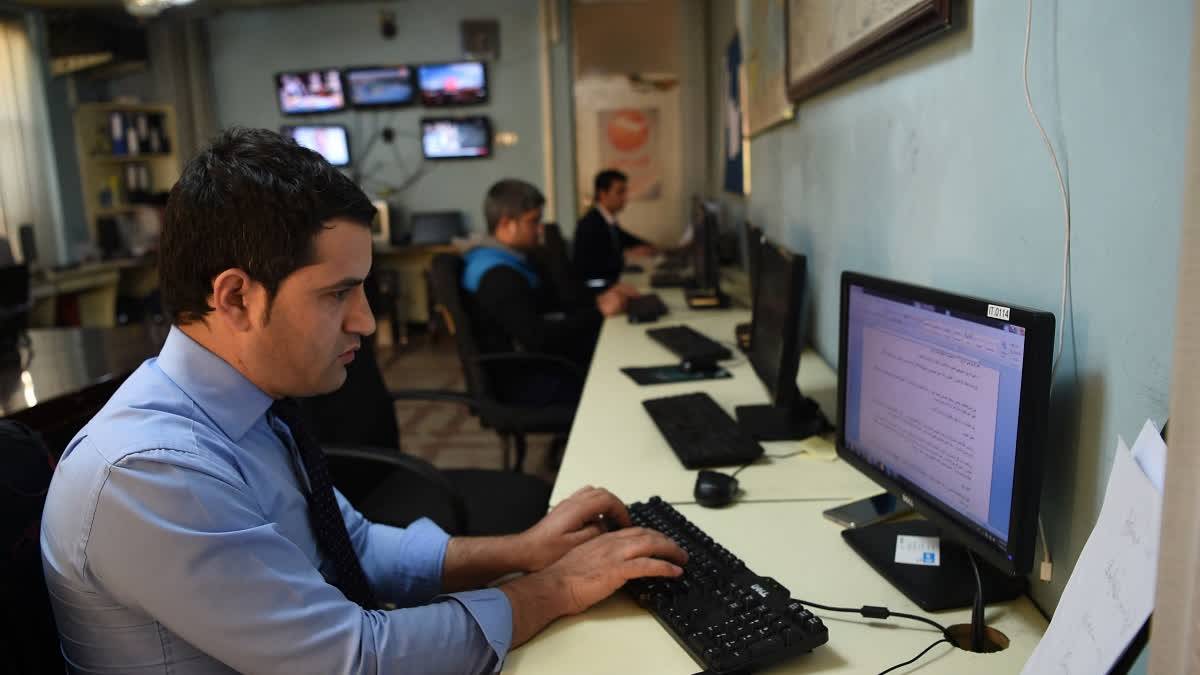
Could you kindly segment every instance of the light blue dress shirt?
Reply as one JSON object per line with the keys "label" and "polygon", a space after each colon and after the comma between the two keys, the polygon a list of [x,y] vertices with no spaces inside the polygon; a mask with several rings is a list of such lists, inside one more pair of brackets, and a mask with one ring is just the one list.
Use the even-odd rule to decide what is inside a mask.
{"label": "light blue dress shirt", "polygon": [[41,543],[46,579],[66,660],[75,672],[136,674],[285,673],[468,673],[498,670],[511,643],[512,611],[505,594],[496,588],[439,596],[447,534],[425,518],[403,529],[368,522],[337,493],[348,532],[376,596],[400,609],[366,611],[325,580],[333,576],[333,566],[320,552],[309,525],[305,478],[294,443],[286,447],[274,430],[287,428],[267,410],[273,400],[224,361],[173,327],[159,356],[144,363],[70,443],[54,474],[43,516]]}

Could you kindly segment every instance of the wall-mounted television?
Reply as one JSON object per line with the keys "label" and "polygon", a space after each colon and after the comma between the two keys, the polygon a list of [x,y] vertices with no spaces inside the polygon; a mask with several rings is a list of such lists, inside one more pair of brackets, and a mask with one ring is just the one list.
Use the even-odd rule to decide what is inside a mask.
{"label": "wall-mounted television", "polygon": [[331,164],[338,167],[350,165],[350,150],[347,130],[345,126],[329,124],[305,125],[282,126],[280,132],[284,135],[294,139],[299,145],[319,153]]}
{"label": "wall-mounted television", "polygon": [[286,115],[317,113],[344,110],[345,100],[340,72],[336,69],[317,69],[308,71],[298,71],[279,73],[275,75],[276,90],[281,112]]}
{"label": "wall-mounted television", "polygon": [[422,118],[421,125],[422,147],[425,159],[481,158],[490,156],[492,152],[492,132],[489,118],[481,116],[458,118]]}
{"label": "wall-mounted television", "polygon": [[415,91],[413,71],[409,66],[402,65],[351,68],[343,70],[344,80],[350,104],[357,107],[369,107],[404,105],[413,103]]}
{"label": "wall-mounted television", "polygon": [[422,103],[431,106],[477,104],[487,101],[487,79],[485,65],[481,62],[469,61],[437,64],[424,64],[417,67],[419,88]]}

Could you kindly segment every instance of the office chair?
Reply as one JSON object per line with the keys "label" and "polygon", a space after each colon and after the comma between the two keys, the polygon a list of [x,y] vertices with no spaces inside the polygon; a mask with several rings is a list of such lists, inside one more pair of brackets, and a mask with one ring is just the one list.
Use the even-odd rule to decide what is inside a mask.
{"label": "office chair", "polygon": [[0,673],[63,673],[65,668],[61,655],[57,633],[43,573],[39,543],[41,514],[53,469],[53,460],[39,437],[26,426],[9,420],[0,420],[0,590]]}
{"label": "office chair", "polygon": [[402,453],[393,401],[398,400],[433,400],[486,408],[464,392],[437,390],[388,390],[377,365],[371,340],[364,340],[355,360],[347,366],[347,381],[337,391],[300,401],[327,456],[335,486],[371,521],[404,526],[425,515],[451,534],[481,536],[509,534],[523,531],[538,521],[547,511],[551,487],[535,476],[505,471],[466,469],[439,470],[423,459]]}
{"label": "office chair", "polygon": [[515,445],[515,459],[512,467],[516,472],[521,470],[527,450],[526,433],[550,433],[564,435],[569,432],[575,411],[575,405],[556,404],[534,407],[515,405],[500,398],[487,370],[488,364],[524,364],[531,368],[552,368],[582,385],[585,376],[578,365],[568,359],[555,355],[516,351],[484,354],[478,349],[460,281],[463,268],[461,256],[442,252],[432,259],[431,278],[434,297],[447,329],[454,338],[468,391],[478,402],[471,409],[478,416],[482,426],[496,431],[501,436],[506,467],[510,443]]}
{"label": "office chair", "polygon": [[582,287],[573,274],[567,245],[559,227],[556,223],[545,223],[543,227],[541,245],[530,255],[538,267],[546,271],[550,282],[557,292],[560,300],[565,305],[575,305],[581,298]]}

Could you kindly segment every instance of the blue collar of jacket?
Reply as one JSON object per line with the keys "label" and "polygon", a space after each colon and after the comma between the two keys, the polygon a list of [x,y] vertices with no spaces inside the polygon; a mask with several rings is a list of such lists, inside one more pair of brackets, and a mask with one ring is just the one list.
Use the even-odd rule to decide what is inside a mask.
{"label": "blue collar of jacket", "polygon": [[471,250],[464,254],[464,268],[461,282],[463,287],[473,293],[478,292],[481,280],[486,273],[498,266],[507,266],[519,272],[529,283],[534,288],[538,288],[540,284],[540,279],[534,269],[525,258],[509,250],[487,246],[481,246]]}

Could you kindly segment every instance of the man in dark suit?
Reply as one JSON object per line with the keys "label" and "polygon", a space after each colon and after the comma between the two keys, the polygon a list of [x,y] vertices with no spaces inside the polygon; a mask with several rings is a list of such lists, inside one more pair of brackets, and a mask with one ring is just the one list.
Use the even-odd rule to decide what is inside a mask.
{"label": "man in dark suit", "polygon": [[575,273],[595,292],[602,292],[615,284],[624,266],[624,254],[627,250],[635,255],[653,255],[655,251],[650,244],[621,228],[616,220],[616,216],[625,206],[628,190],[628,177],[624,173],[614,169],[606,169],[596,175],[594,183],[595,199],[593,205],[578,223],[574,236],[573,265]]}

